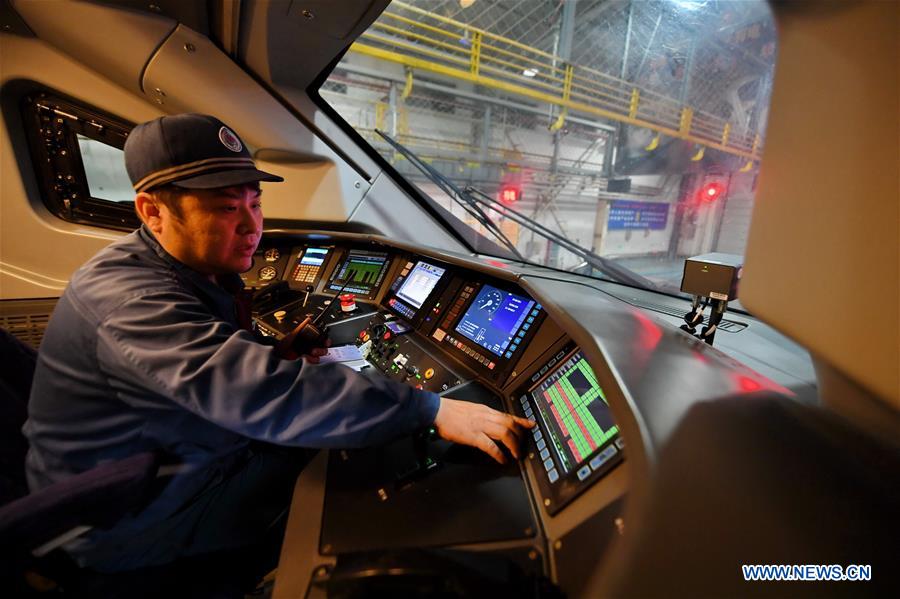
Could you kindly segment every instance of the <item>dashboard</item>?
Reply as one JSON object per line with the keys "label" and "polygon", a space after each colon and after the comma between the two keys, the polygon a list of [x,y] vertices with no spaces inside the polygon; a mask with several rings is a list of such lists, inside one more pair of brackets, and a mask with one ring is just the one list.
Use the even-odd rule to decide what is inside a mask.
{"label": "dashboard", "polygon": [[[456,399],[477,402],[536,422],[525,440],[525,459],[499,466],[481,452],[443,441],[432,433],[393,441],[379,448],[330,451],[302,473],[294,498],[310,507],[303,523],[285,538],[305,563],[331,566],[347,555],[413,547],[477,547],[501,553],[525,570],[549,576],[563,588],[574,588],[587,578],[622,524],[624,497],[642,494],[643,473],[681,416],[695,402],[765,390],[797,398],[815,377],[809,364],[808,381],[779,371],[779,362],[797,372],[804,359],[786,340],[772,341],[764,324],[735,316],[721,337],[725,353],[679,331],[676,327],[689,304],[685,301],[561,272],[413,246],[368,234],[267,232],[244,281],[254,293],[254,321],[261,334],[280,339],[308,317],[325,327],[334,346],[354,345],[362,358],[353,366],[368,376],[382,376]],[[772,359],[768,364],[752,349],[763,342]],[[591,542],[591,560],[577,549]],[[625,438],[640,445],[626,447]]]}
{"label": "dashboard", "polygon": [[[353,343],[368,363],[363,367],[420,389],[443,393],[468,385],[477,385],[490,394],[508,397],[504,409],[537,422],[528,443],[541,501],[551,515],[623,461],[624,447],[603,390],[583,353],[548,316],[541,303],[516,284],[433,257],[362,243],[334,242],[290,245],[269,241],[255,257],[253,267],[243,275],[244,283],[265,299],[257,302],[256,324],[261,334],[280,338],[309,316],[324,322],[334,345]],[[338,299],[352,293],[354,308],[346,311]],[[266,299],[268,288],[281,289],[281,293]]]}

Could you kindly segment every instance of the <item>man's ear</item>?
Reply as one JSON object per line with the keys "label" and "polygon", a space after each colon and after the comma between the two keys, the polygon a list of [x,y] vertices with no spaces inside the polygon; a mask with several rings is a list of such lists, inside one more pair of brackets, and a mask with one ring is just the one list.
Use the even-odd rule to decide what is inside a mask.
{"label": "man's ear", "polygon": [[160,203],[151,195],[145,192],[139,192],[135,198],[135,209],[140,219],[153,233],[158,234],[162,232],[162,220]]}

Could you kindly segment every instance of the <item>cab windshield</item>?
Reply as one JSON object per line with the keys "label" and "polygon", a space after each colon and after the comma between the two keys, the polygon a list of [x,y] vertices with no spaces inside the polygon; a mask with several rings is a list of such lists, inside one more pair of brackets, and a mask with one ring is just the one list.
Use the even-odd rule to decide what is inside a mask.
{"label": "cab windshield", "polygon": [[449,226],[469,229],[485,241],[476,251],[665,291],[678,291],[685,258],[712,252],[744,254],[764,136],[775,54],[775,30],[771,11],[764,1],[676,0],[395,0],[353,45],[320,88],[320,96],[400,173],[444,211]]}

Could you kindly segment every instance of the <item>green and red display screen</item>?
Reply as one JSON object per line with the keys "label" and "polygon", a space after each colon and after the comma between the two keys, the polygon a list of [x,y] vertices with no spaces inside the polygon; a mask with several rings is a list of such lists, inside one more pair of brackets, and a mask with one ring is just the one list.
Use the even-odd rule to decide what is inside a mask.
{"label": "green and red display screen", "polygon": [[575,351],[556,369],[531,390],[531,402],[537,412],[548,435],[547,444],[553,462],[566,474],[582,465],[607,443],[617,437],[618,431],[604,394],[597,381],[594,373],[581,351]]}

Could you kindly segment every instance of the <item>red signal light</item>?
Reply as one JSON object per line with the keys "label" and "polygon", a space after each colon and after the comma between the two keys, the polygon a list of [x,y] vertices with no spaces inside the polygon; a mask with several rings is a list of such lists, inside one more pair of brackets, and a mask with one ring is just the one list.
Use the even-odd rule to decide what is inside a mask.
{"label": "red signal light", "polygon": [[500,201],[507,204],[513,204],[519,201],[521,194],[521,190],[519,187],[507,185],[501,188],[500,193]]}
{"label": "red signal light", "polygon": [[714,202],[722,195],[725,190],[725,186],[721,183],[716,181],[705,183],[701,188],[699,194],[699,200],[706,202]]}

